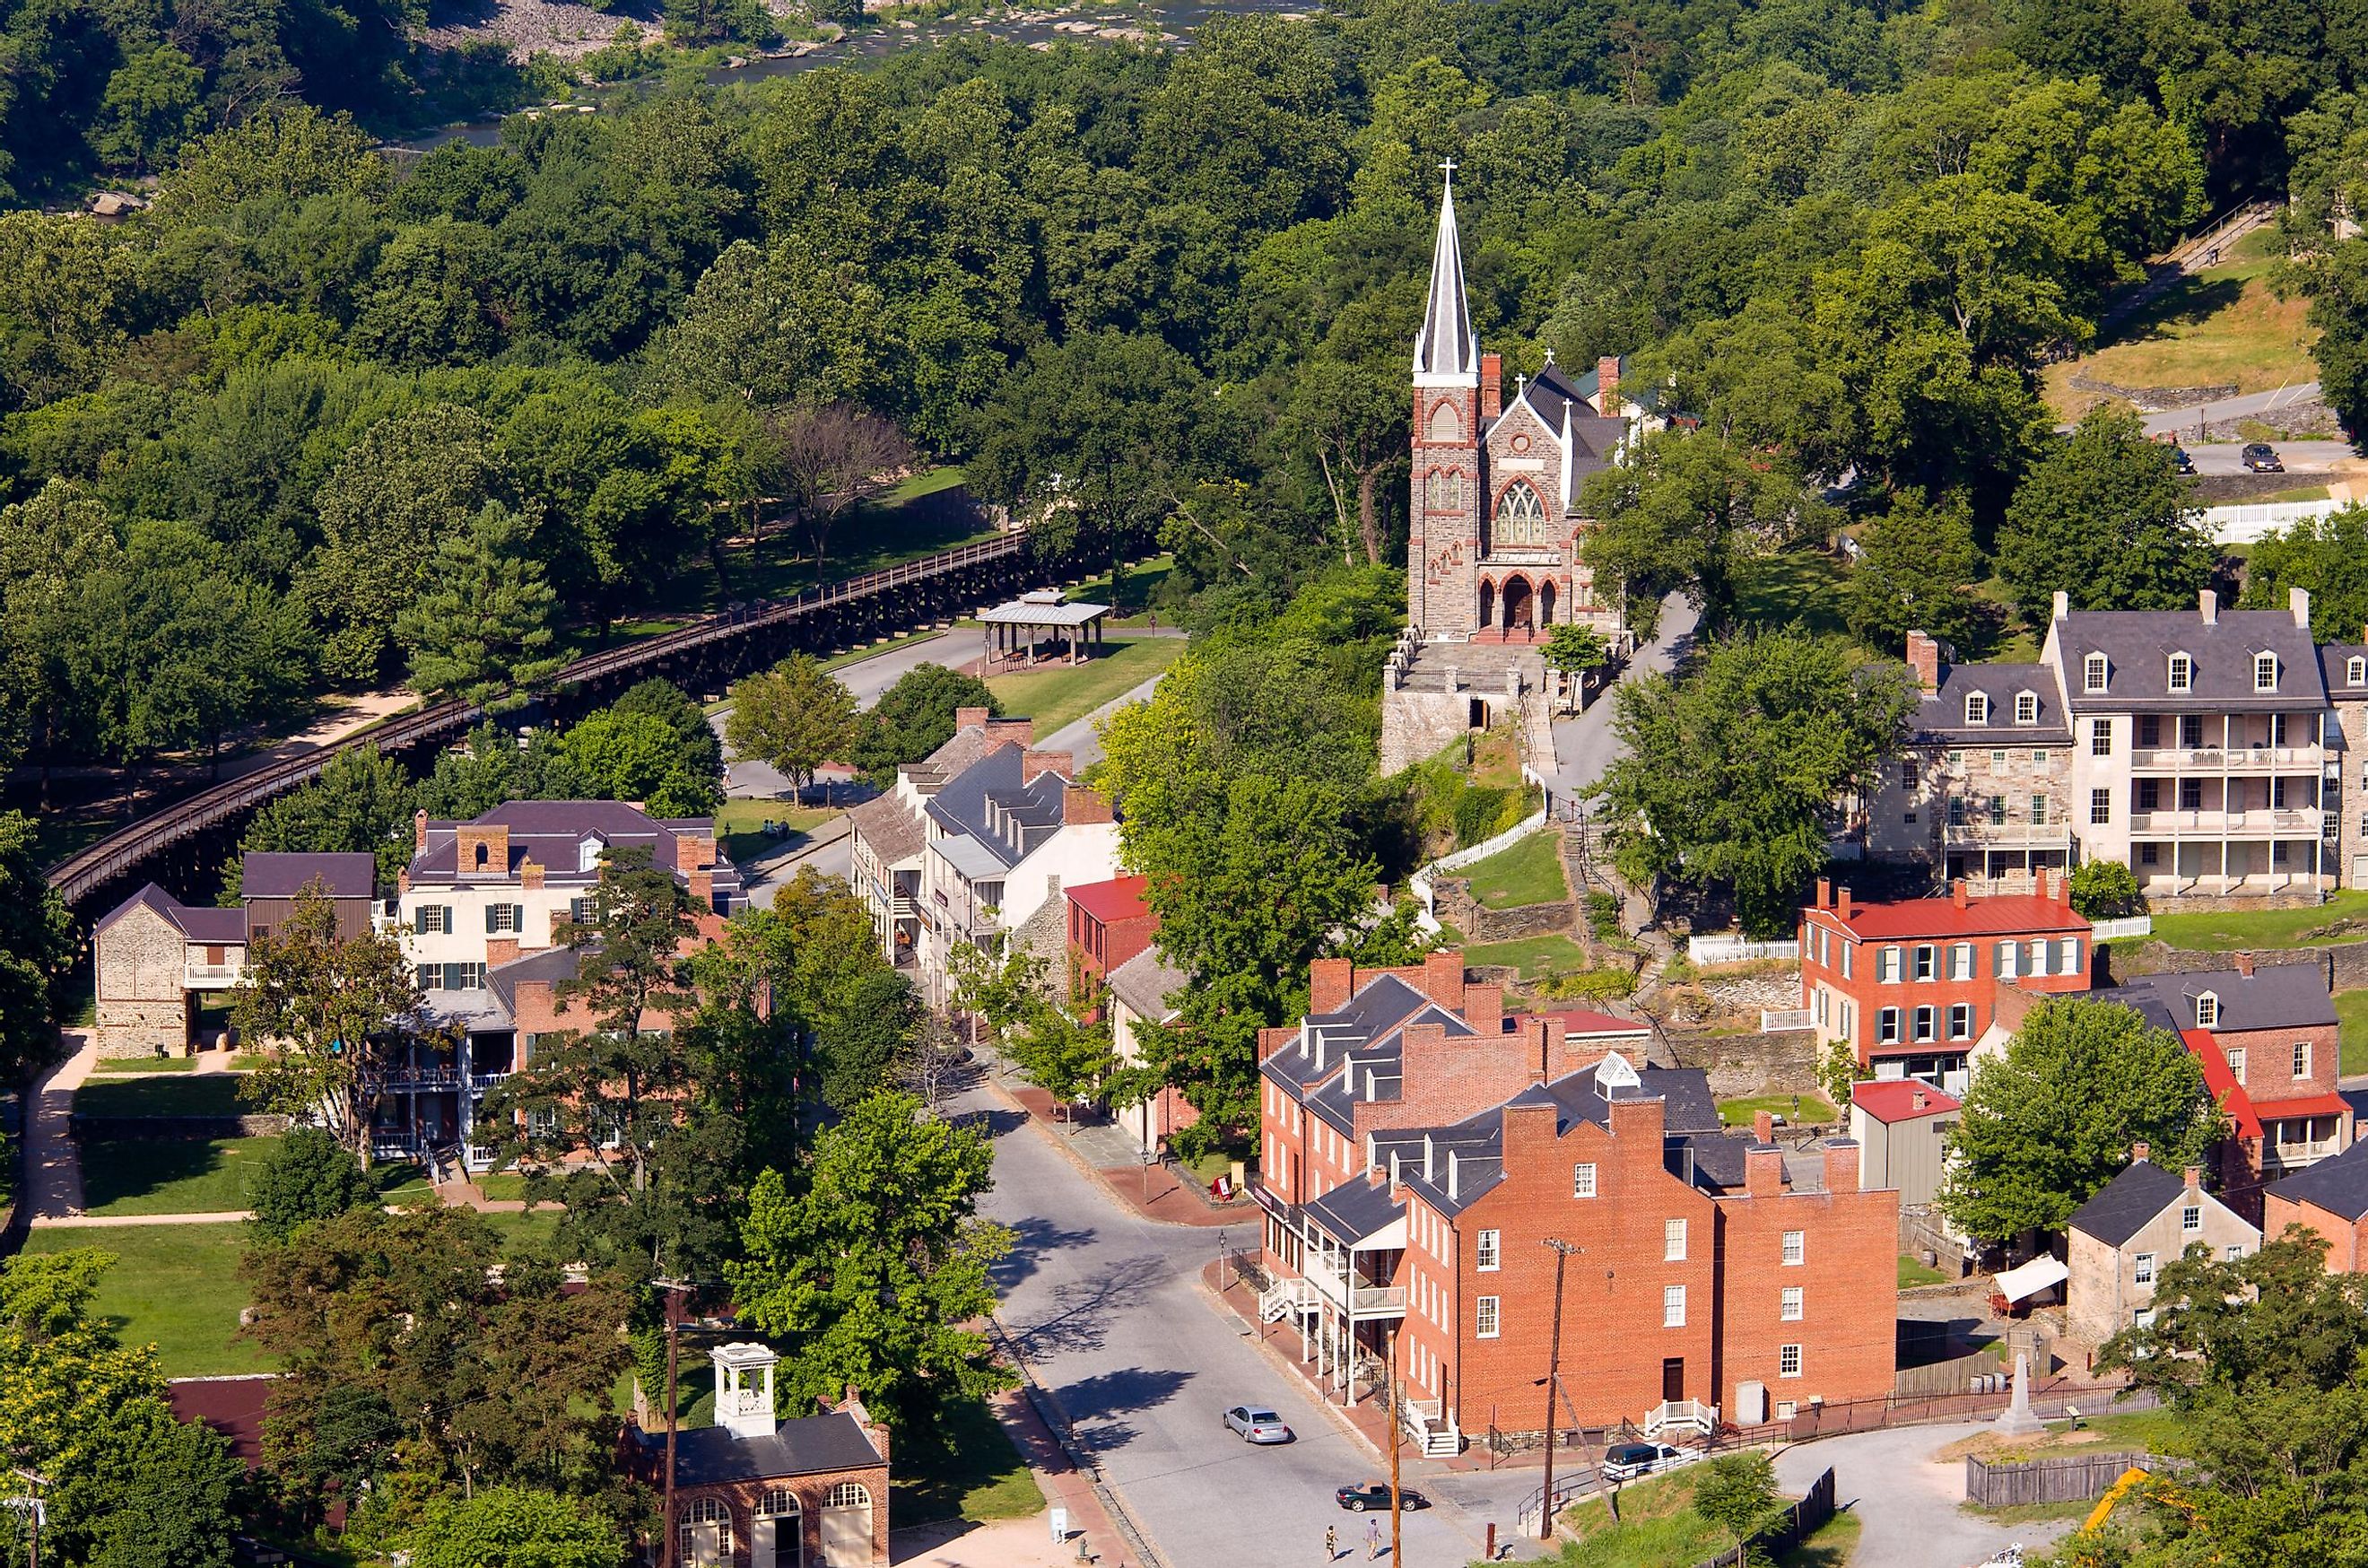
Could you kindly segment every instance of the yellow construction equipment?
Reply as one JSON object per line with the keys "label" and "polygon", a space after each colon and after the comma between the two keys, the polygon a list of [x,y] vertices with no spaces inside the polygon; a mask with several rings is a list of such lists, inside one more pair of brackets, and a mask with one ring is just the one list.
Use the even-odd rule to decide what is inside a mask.
{"label": "yellow construction equipment", "polygon": [[2088,1517],[2082,1528],[2084,1532],[2095,1532],[2100,1528],[2115,1507],[2133,1488],[2150,1478],[2150,1472],[2142,1467],[2134,1466],[2129,1468],[2108,1488]]}

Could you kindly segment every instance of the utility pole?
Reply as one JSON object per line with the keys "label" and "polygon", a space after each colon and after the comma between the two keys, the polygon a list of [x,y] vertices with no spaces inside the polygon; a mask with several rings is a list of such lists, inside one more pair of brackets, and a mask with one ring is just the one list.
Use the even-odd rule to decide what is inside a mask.
{"label": "utility pole", "polygon": [[678,1281],[662,1278],[657,1285],[665,1291],[667,1350],[665,1469],[662,1522],[663,1538],[660,1560],[663,1568],[676,1568],[677,1547],[674,1506],[677,1412],[677,1360],[679,1324],[677,1319],[676,1291],[681,1287]]}
{"label": "utility pole", "polygon": [[1584,1249],[1557,1238],[1543,1238],[1542,1244],[1556,1255],[1549,1366],[1546,1380],[1545,1427],[1545,1464],[1541,1509],[1541,1541],[1553,1539],[1555,1513],[1554,1485],[1555,1403],[1558,1390],[1560,1337],[1562,1324],[1564,1286],[1567,1259]]}
{"label": "utility pole", "polygon": [[1402,1501],[1400,1489],[1401,1388],[1396,1375],[1397,1364],[1395,1353],[1400,1331],[1393,1328],[1386,1340],[1385,1386],[1388,1392],[1385,1416],[1388,1426],[1390,1468],[1389,1474],[1392,1552],[1390,1568],[1402,1568]]}

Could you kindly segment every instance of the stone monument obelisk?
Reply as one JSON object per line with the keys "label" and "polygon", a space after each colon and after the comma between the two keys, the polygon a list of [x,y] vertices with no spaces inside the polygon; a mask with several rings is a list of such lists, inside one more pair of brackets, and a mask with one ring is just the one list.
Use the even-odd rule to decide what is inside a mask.
{"label": "stone monument obelisk", "polygon": [[2044,1425],[2032,1411],[2030,1402],[2030,1367],[2027,1354],[2017,1352],[2009,1407],[1996,1420],[1995,1428],[2002,1434],[2015,1436],[2036,1434],[2044,1430]]}

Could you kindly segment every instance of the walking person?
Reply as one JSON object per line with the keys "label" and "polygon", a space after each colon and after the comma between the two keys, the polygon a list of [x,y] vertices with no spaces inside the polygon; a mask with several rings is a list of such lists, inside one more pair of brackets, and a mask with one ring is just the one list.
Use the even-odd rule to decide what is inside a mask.
{"label": "walking person", "polygon": [[1369,1562],[1376,1560],[1379,1554],[1381,1540],[1381,1528],[1378,1517],[1369,1516],[1366,1532],[1366,1541]]}
{"label": "walking person", "polygon": [[1325,1536],[1325,1552],[1327,1564],[1337,1561],[1338,1556],[1337,1528],[1328,1525]]}

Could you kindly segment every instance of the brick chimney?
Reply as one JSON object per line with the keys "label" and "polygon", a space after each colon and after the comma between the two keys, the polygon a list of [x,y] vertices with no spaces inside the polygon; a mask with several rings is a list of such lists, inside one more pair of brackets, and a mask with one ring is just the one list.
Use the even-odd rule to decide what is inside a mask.
{"label": "brick chimney", "polygon": [[1960,878],[1951,881],[1951,901],[1954,908],[1960,911],[1969,909],[1971,901],[1969,886],[1966,879]]}
{"label": "brick chimney", "polygon": [[424,808],[415,812],[415,853],[423,852],[427,846],[427,835],[428,813]]}
{"label": "brick chimney", "polygon": [[2256,965],[2255,955],[2249,951],[2239,951],[2234,955],[2234,966],[2236,971],[2241,977],[2248,979],[2253,976]]}
{"label": "brick chimney", "polygon": [[1854,909],[1850,887],[1846,884],[1838,887],[1835,891],[1834,913],[1839,919],[1846,923],[1854,917]]}
{"label": "brick chimney", "polygon": [[1764,1109],[1754,1112],[1753,1130],[1755,1140],[1763,1144],[1773,1143],[1774,1135],[1774,1123],[1772,1112]]}
{"label": "brick chimney", "polygon": [[973,728],[984,729],[990,718],[990,710],[984,707],[958,707],[954,713],[954,725],[957,732]]}
{"label": "brick chimney", "polygon": [[516,937],[488,937],[485,946],[485,962],[490,967],[498,966],[517,959],[520,953],[520,940]]}
{"label": "brick chimney", "polygon": [[528,891],[539,891],[545,886],[545,867],[529,857],[522,860],[518,869],[521,888]]}
{"label": "brick chimney", "polygon": [[2134,1142],[2131,1147],[2131,1162],[2134,1164],[2149,1162],[2150,1156],[2150,1145],[2145,1141]]}
{"label": "brick chimney", "polygon": [[1829,910],[1833,903],[1833,885],[1830,880],[1826,878],[1818,878],[1816,882],[1816,897],[1815,907],[1820,911]]}
{"label": "brick chimney", "polygon": [[1921,1112],[1929,1108],[1929,1096],[1922,1089],[1911,1091],[1911,1110]]}
{"label": "brick chimney", "polygon": [[1598,414],[1604,416],[1615,416],[1620,411],[1620,360],[1618,357],[1607,356],[1599,358],[1597,369],[1599,387],[1596,402]]}
{"label": "brick chimney", "polygon": [[715,843],[712,835],[679,833],[675,835],[676,869],[687,873],[713,866],[716,860]]}
{"label": "brick chimney", "polygon": [[1481,1037],[1493,1037],[1502,1034],[1504,1018],[1503,988],[1501,984],[1473,984],[1466,987],[1463,1016]]}
{"label": "brick chimney", "polygon": [[1463,958],[1460,949],[1427,954],[1424,959],[1422,989],[1431,999],[1451,1011],[1460,1011],[1464,1004],[1465,991]]}
{"label": "brick chimney", "polygon": [[1353,994],[1353,961],[1344,958],[1316,959],[1311,965],[1311,991],[1310,1012],[1316,1015],[1335,1014],[1345,1006]]}
{"label": "brick chimney", "polygon": [[1501,414],[1503,369],[1501,355],[1494,352],[1484,352],[1481,357],[1480,376],[1481,411],[1483,417],[1496,417]]}
{"label": "brick chimney", "polygon": [[2190,1165],[2182,1172],[2183,1184],[2186,1189],[2192,1193],[2200,1191],[2203,1173],[2201,1165]]}
{"label": "brick chimney", "polygon": [[1062,823],[1067,826],[1114,822],[1113,811],[1109,801],[1095,790],[1073,784],[1064,790],[1062,804]]}
{"label": "brick chimney", "polygon": [[1822,1150],[1826,1189],[1831,1194],[1860,1191],[1860,1147],[1854,1139],[1835,1139],[1827,1142]]}
{"label": "brick chimney", "polygon": [[1017,744],[1024,747],[1030,744],[1033,734],[1033,721],[1030,717],[988,719],[983,726],[985,735],[993,742]]}
{"label": "brick chimney", "polygon": [[1074,755],[1067,751],[1045,751],[1025,749],[1020,759],[1020,782],[1024,787],[1049,771],[1067,775],[1074,771]]}
{"label": "brick chimney", "polygon": [[456,831],[456,874],[464,880],[477,875],[505,880],[509,873],[508,852],[508,830],[507,824],[461,824]]}
{"label": "brick chimney", "polygon": [[1924,631],[1908,631],[1906,639],[1906,661],[1916,677],[1920,692],[1929,697],[1937,694],[1941,682],[1941,644]]}
{"label": "brick chimney", "polygon": [[705,867],[688,872],[688,891],[689,900],[696,912],[704,913],[713,910],[713,872]]}
{"label": "brick chimney", "polygon": [[2201,619],[2205,625],[2216,625],[2218,611],[2217,591],[2208,587],[2199,590],[2199,608]]}
{"label": "brick chimney", "polygon": [[1746,1171],[1745,1187],[1748,1196],[1754,1199],[1770,1199],[1782,1197],[1783,1185],[1783,1162],[1782,1151],[1773,1147],[1753,1147],[1747,1148],[1745,1156]]}

